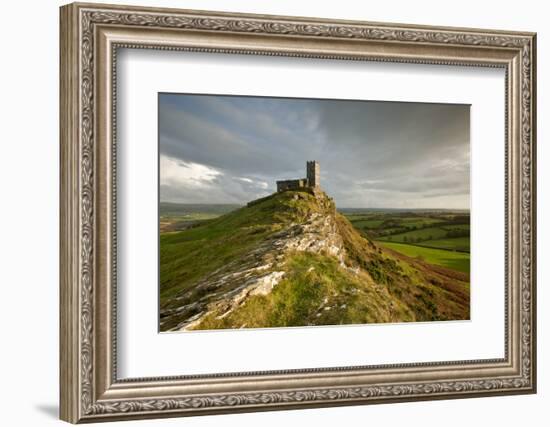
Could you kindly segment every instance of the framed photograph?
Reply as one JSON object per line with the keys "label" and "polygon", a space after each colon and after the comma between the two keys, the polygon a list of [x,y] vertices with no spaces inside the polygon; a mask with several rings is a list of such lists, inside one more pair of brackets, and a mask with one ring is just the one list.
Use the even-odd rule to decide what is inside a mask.
{"label": "framed photograph", "polygon": [[530,393],[536,392],[536,312],[535,33],[421,26],[89,4],[70,4],[61,8],[61,78],[60,89],[61,183],[60,383],[62,419],[73,423],[299,408]]}

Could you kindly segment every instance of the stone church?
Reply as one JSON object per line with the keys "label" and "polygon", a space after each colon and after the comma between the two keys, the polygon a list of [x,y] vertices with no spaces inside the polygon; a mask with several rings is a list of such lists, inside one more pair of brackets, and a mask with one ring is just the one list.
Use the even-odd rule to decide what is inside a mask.
{"label": "stone church", "polygon": [[289,180],[281,180],[276,182],[278,192],[307,188],[320,188],[320,167],[319,162],[314,160],[312,161],[306,161],[306,178],[297,179]]}

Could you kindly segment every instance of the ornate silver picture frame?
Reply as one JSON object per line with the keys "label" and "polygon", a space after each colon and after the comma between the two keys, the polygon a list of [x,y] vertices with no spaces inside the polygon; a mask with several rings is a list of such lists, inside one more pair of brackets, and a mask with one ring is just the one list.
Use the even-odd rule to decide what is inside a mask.
{"label": "ornate silver picture frame", "polygon": [[[61,7],[60,120],[61,155],[60,284],[60,418],[72,423],[254,411],[530,393],[536,392],[536,188],[535,151],[536,36],[532,33],[344,21],[76,3]],[[505,100],[505,207],[505,273],[504,358],[490,359],[279,370],[168,377],[120,379],[117,374],[117,305],[116,270],[117,266],[116,201],[117,52],[122,48],[326,59],[502,68],[506,75],[502,95]]]}

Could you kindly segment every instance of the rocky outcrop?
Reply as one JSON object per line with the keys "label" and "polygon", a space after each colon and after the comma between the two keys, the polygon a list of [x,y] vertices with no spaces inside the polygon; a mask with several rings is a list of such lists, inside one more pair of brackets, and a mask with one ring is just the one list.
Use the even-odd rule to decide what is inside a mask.
{"label": "rocky outcrop", "polygon": [[[174,318],[178,319],[178,324],[170,330],[187,330],[195,328],[207,316],[214,314],[219,318],[225,317],[245,302],[248,297],[255,295],[268,295],[285,276],[284,267],[286,256],[294,252],[309,252],[326,254],[337,258],[342,266],[349,268],[345,264],[345,251],[342,238],[339,233],[334,215],[334,205],[321,190],[313,193],[320,209],[308,214],[305,221],[298,223],[289,223],[266,239],[244,257],[227,264],[207,275],[191,289],[174,297],[181,304],[176,308],[161,310],[161,325]],[[302,197],[297,193],[296,198]]]}

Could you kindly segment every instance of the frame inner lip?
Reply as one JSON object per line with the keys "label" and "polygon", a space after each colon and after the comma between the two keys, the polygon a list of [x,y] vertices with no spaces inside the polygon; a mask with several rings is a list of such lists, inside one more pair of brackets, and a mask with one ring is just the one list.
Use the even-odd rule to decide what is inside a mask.
{"label": "frame inner lip", "polygon": [[[368,374],[377,369],[388,370],[422,368],[426,372],[432,370],[439,373],[441,367],[463,370],[481,368],[496,364],[501,366],[509,364],[508,343],[508,316],[505,316],[505,327],[504,358],[421,362],[368,365],[358,365],[315,368],[304,368],[277,370],[226,372],[208,374],[178,375],[147,377],[117,378],[117,369],[118,361],[116,357],[117,347],[116,268],[114,269],[112,279],[114,284],[113,289],[113,299],[114,303],[112,313],[113,319],[112,336],[112,363],[114,367],[111,380],[113,384],[146,383],[157,381],[174,381],[184,383],[195,380],[201,380],[256,377],[281,376],[292,377],[311,374],[328,374],[330,378],[335,375],[339,376]],[[357,57],[352,56],[344,57],[334,54],[317,55],[304,52],[297,53],[287,52],[281,52],[280,56],[304,58],[315,58],[375,62],[392,62],[412,64],[448,65],[474,67],[504,68],[506,72],[505,78],[507,82],[509,71],[509,62],[462,62],[458,60],[449,62],[427,59],[408,58],[395,61],[391,58],[383,58],[363,56]],[[111,80],[117,82],[116,68],[117,54],[119,48],[158,50],[165,50],[166,46],[153,43],[131,43],[116,38],[108,40],[112,50]],[[238,49],[212,47],[206,48],[189,46],[185,45],[180,46],[170,45],[169,50],[179,51],[239,54],[244,53]],[[116,195],[113,199],[113,229],[112,240],[116,243]],[[269,56],[270,50],[250,49],[243,52],[251,55],[265,55]],[[117,104],[116,83],[112,84],[112,111],[116,112]],[[113,135],[113,152],[116,152],[116,114],[111,123]],[[113,179],[112,193],[117,195],[116,174]],[[113,156],[113,170],[116,170],[116,156]],[[508,211],[508,197],[506,197],[505,206],[506,214]],[[505,305],[508,305],[508,292],[505,292]],[[505,271],[509,265],[506,258]],[[506,290],[508,279],[505,274]],[[505,126],[508,124],[506,117]],[[504,247],[507,254],[508,248]],[[116,247],[114,251],[116,259]]]}

